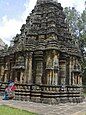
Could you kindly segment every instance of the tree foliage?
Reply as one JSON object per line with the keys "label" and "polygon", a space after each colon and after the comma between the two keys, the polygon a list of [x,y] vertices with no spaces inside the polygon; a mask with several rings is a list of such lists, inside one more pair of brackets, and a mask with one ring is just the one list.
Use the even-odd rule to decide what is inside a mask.
{"label": "tree foliage", "polygon": [[82,54],[83,60],[81,64],[82,65],[82,69],[83,73],[82,71],[84,77],[83,78],[83,84],[86,84],[86,55],[84,56],[84,52],[86,54],[84,48],[85,50],[86,48],[86,8],[84,9],[82,13],[79,13],[76,9],[75,7],[69,8],[71,7],[68,7],[64,8],[64,11],[66,15],[67,19],[66,19],[69,24],[70,32],[71,32],[75,42],[76,41],[78,40],[79,46],[81,50]]}
{"label": "tree foliage", "polygon": [[86,9],[81,13],[78,12],[75,8],[76,7],[69,8],[71,7],[66,7],[64,10],[65,13],[67,18],[67,22],[69,23],[69,27],[72,34],[76,41],[77,38],[79,41],[80,47],[82,50],[85,46],[86,48]]}

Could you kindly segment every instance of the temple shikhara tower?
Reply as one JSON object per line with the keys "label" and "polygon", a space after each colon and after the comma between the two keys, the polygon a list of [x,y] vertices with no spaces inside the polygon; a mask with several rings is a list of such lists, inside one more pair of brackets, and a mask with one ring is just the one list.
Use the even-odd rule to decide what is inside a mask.
{"label": "temple shikhara tower", "polygon": [[22,33],[16,35],[13,39],[12,41],[12,45],[9,47],[7,51],[0,52],[0,80],[4,82],[6,82],[9,80],[13,80],[17,83],[23,84],[36,85],[57,86],[62,85],[67,86],[65,85],[72,86],[78,86],[82,85],[81,68],[80,62],[81,60],[81,53],[79,47],[74,42],[74,40],[69,30],[68,23],[67,25],[66,17],[63,11],[63,9],[60,3],[59,3],[55,0],[37,0],[37,2],[34,8],[26,20],[26,24],[23,24],[20,30],[21,32]]}

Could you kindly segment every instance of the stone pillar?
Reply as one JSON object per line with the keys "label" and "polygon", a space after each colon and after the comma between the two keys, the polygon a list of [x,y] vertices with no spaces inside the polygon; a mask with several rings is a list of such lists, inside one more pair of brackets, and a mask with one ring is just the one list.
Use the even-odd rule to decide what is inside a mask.
{"label": "stone pillar", "polygon": [[70,57],[69,70],[69,85],[73,84],[71,83],[72,79],[71,81],[72,73],[72,62],[71,58],[73,57]]}
{"label": "stone pillar", "polygon": [[32,83],[32,57],[33,53],[31,52],[30,51],[29,58],[29,72],[28,83]]}
{"label": "stone pillar", "polygon": [[25,72],[21,71],[20,76],[20,83],[23,83],[24,81],[24,73]]}
{"label": "stone pillar", "polygon": [[75,85],[75,83],[74,72],[72,75],[72,85]]}
{"label": "stone pillar", "polygon": [[66,59],[60,59],[60,68],[59,72],[60,76],[59,74],[60,80],[60,85],[64,84],[65,86],[66,82]]}
{"label": "stone pillar", "polygon": [[25,69],[25,73],[24,82],[27,83],[31,84],[32,82],[32,57],[33,53],[31,52],[29,53],[27,53],[26,56]]}
{"label": "stone pillar", "polygon": [[2,64],[1,69],[1,78],[3,81],[4,77],[3,79],[4,75],[4,66]]}
{"label": "stone pillar", "polygon": [[28,81],[28,77],[29,65],[28,67],[29,63],[28,59],[29,61],[28,57],[29,58],[28,53],[27,52],[25,59],[26,57],[25,62],[25,70],[24,79],[24,83],[27,83]]}
{"label": "stone pillar", "polygon": [[43,51],[36,51],[34,54],[33,68],[34,73],[33,78],[34,76],[34,83],[38,84],[42,84],[43,82]]}
{"label": "stone pillar", "polygon": [[42,84],[42,80],[43,70],[43,63],[40,61],[38,61],[36,67],[36,84]]}

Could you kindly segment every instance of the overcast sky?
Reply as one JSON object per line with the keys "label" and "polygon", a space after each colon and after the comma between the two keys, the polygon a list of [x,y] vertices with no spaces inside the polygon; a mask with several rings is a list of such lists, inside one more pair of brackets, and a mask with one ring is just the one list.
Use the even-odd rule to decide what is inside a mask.
{"label": "overcast sky", "polygon": [[[25,23],[25,20],[26,18],[34,7],[34,4],[35,6],[37,0],[0,0],[0,38],[2,38],[2,39],[5,43],[10,44],[10,42],[11,38],[15,36],[18,33],[20,33],[20,29],[23,23]],[[78,11],[81,12],[83,11],[85,5],[84,4],[85,0],[59,0],[57,1],[61,3],[63,7],[69,6],[73,7],[71,6],[75,6]]]}

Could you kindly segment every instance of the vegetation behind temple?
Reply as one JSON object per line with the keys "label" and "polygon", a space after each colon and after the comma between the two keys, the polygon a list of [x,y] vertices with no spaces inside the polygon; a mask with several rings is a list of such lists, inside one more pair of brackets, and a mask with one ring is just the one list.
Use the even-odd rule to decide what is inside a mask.
{"label": "vegetation behind temple", "polygon": [[81,49],[82,57],[83,57],[81,62],[82,68],[83,82],[84,85],[86,85],[86,50],[85,52],[86,44],[86,8],[84,9],[82,13],[80,13],[74,8],[76,7],[69,8],[71,7],[67,7],[63,9],[65,10],[64,11],[66,15],[67,19],[66,19],[69,24],[70,31],[75,39],[74,38],[74,42],[78,45],[79,45],[80,49]]}

